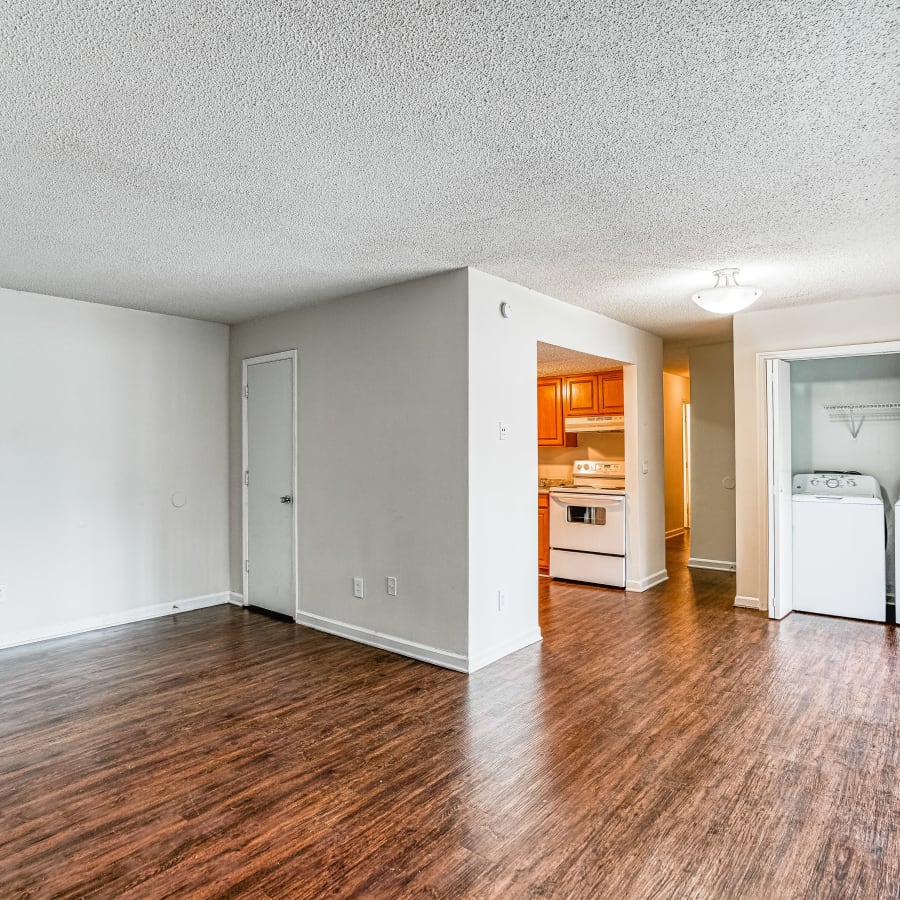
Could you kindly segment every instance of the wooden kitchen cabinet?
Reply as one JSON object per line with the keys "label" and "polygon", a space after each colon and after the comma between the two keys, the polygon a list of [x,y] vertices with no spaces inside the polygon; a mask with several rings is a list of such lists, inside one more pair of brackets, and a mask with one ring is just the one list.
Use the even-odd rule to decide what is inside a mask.
{"label": "wooden kitchen cabinet", "polygon": [[624,413],[624,386],[623,373],[621,369],[616,371],[602,373],[600,390],[601,400],[601,413],[616,415]]}
{"label": "wooden kitchen cabinet", "polygon": [[585,416],[599,414],[601,403],[599,385],[599,376],[595,374],[584,374],[565,377],[565,386],[564,409],[566,416]]}
{"label": "wooden kitchen cabinet", "polygon": [[572,447],[577,446],[577,434],[571,434],[567,435],[564,430],[563,419],[564,381],[562,377],[546,377],[538,379],[537,385],[537,410],[538,446],[567,446]]}
{"label": "wooden kitchen cabinet", "polygon": [[589,373],[564,377],[564,416],[585,416],[623,413],[624,409],[623,374],[621,369],[607,372]]}
{"label": "wooden kitchen cabinet", "polygon": [[538,563],[539,571],[545,572],[549,570],[550,554],[549,503],[549,495],[545,493],[538,493]]}

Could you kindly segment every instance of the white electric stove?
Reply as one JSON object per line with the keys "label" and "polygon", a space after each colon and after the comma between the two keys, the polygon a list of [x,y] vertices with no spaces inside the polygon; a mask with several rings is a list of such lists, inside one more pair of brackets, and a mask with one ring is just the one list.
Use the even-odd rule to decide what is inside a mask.
{"label": "white electric stove", "polygon": [[573,485],[551,488],[550,493],[550,577],[624,588],[626,573],[626,509],[624,460],[599,461],[578,459],[573,465]]}
{"label": "white electric stove", "polygon": [[573,484],[569,486],[556,487],[551,491],[570,492],[582,492],[586,489],[608,493],[622,494],[625,490],[625,466],[623,460],[608,460],[604,461],[586,460],[578,460],[573,463]]}

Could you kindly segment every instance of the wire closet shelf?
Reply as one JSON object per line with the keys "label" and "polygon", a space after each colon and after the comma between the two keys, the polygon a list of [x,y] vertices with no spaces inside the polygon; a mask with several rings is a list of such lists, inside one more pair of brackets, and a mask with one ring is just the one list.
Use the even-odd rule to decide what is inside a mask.
{"label": "wire closet shelf", "polygon": [[887,402],[885,403],[858,403],[826,404],[822,406],[832,422],[843,422],[849,424],[851,436],[857,438],[862,425],[866,421],[894,421],[900,419],[900,402]]}

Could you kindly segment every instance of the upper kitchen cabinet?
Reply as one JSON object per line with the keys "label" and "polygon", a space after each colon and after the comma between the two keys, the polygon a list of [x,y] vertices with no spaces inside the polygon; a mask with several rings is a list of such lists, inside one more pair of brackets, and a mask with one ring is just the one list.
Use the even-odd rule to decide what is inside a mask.
{"label": "upper kitchen cabinet", "polygon": [[616,371],[602,373],[600,390],[602,407],[601,414],[624,414],[624,389],[623,370],[614,370]]}
{"label": "upper kitchen cabinet", "polygon": [[563,379],[558,377],[538,378],[537,387],[537,408],[538,446],[563,446],[565,434],[563,427]]}
{"label": "upper kitchen cabinet", "polygon": [[537,380],[537,404],[538,446],[577,446],[577,434],[566,434],[563,423],[564,415],[564,379],[560,377],[544,377]]}
{"label": "upper kitchen cabinet", "polygon": [[599,413],[601,401],[597,374],[583,374],[585,375],[566,376],[565,381],[565,395],[564,404],[565,416],[580,416],[595,415]]}
{"label": "upper kitchen cabinet", "polygon": [[564,380],[564,416],[585,416],[607,414],[623,414],[624,407],[623,373],[621,369],[613,371],[566,376]]}

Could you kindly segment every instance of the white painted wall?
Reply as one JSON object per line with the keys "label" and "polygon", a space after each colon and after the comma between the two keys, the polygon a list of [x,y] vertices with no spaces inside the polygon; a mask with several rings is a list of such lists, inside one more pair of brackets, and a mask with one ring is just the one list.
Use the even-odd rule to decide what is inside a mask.
{"label": "white painted wall", "polygon": [[[537,341],[625,362],[624,379],[627,424],[625,447],[628,493],[629,589],[642,589],[665,578],[661,342],[660,338],[470,268],[469,273],[468,371],[469,387],[469,535],[469,659],[473,669],[539,638],[537,611],[535,481],[538,465],[535,384],[537,376]],[[501,301],[512,303],[512,317],[506,320],[498,314]],[[510,427],[508,440],[499,441],[499,424],[502,420]],[[505,591],[506,609],[498,610],[497,590]],[[641,474],[641,463],[646,460],[649,473]]]}
{"label": "white painted wall", "polygon": [[[0,645],[5,646],[166,613],[228,599],[227,391],[227,326],[0,289],[0,378],[4,386],[0,432],[0,583],[8,587],[8,600],[0,606]],[[185,504],[177,509],[171,500],[175,492],[183,492]]]}
{"label": "white painted wall", "polygon": [[[241,360],[296,347],[299,359],[298,416],[299,622],[459,669],[467,668],[467,357],[467,275],[458,270],[237,325],[232,329],[230,379],[231,421],[231,535],[233,588],[241,590],[240,392]],[[366,598],[359,601],[352,596],[352,577],[366,578]],[[386,596],[385,577],[398,577],[398,597]]]}
{"label": "white painted wall", "polygon": [[717,569],[735,569],[735,497],[733,351],[731,342],[695,347],[689,349],[691,394],[691,528],[689,565]]}
{"label": "white painted wall", "polygon": [[735,316],[733,333],[734,347],[736,501],[737,603],[765,608],[768,564],[767,558],[765,406],[765,387],[764,368],[758,354],[826,347],[847,347],[900,340],[900,295],[773,310],[746,311]]}

